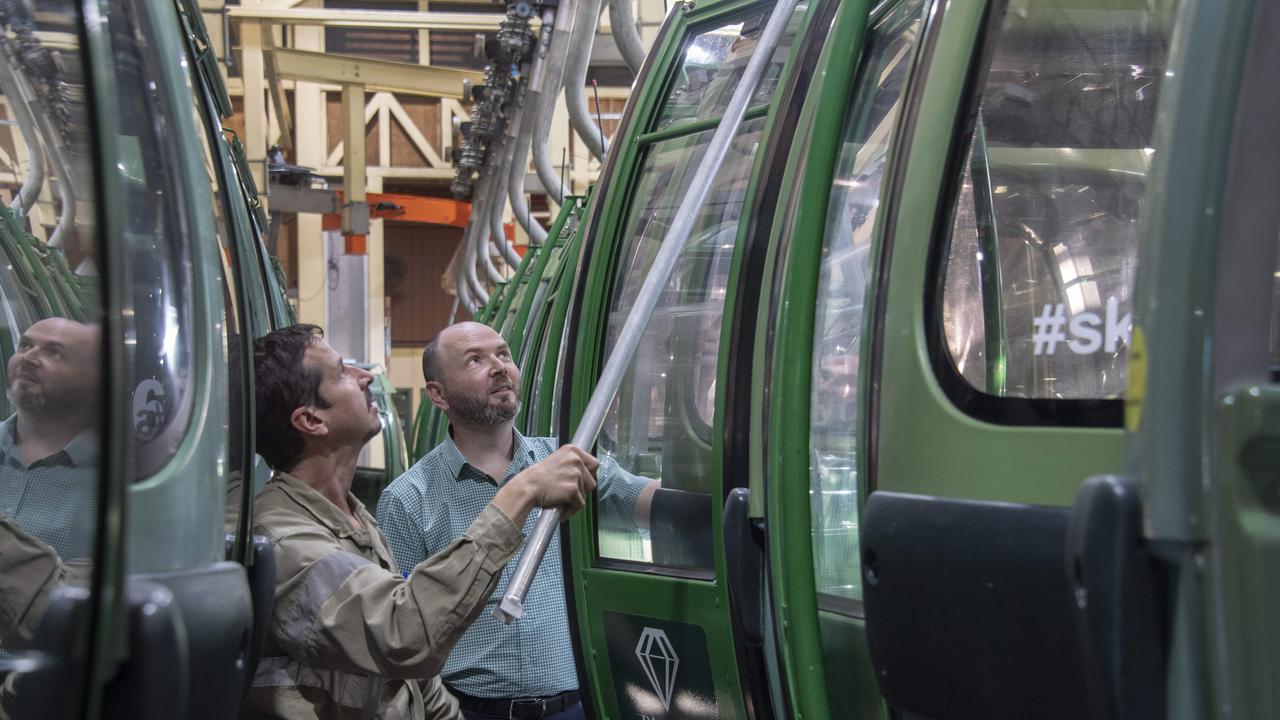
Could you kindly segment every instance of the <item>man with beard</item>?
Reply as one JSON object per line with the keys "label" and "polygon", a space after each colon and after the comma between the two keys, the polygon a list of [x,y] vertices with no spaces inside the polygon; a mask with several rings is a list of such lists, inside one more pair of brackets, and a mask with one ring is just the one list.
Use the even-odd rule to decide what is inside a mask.
{"label": "man with beard", "polygon": [[277,568],[272,624],[243,714],[248,717],[291,718],[377,717],[383,720],[458,717],[457,706],[435,678],[456,641],[493,592],[500,572],[524,540],[520,530],[532,507],[559,507],[575,513],[594,486],[595,459],[572,447],[519,474],[485,506],[454,542],[415,563],[397,566],[374,519],[350,491],[359,452],[381,429],[377,408],[369,392],[372,374],[344,363],[314,325],[297,325],[270,333],[254,343],[257,449],[277,472],[254,500],[255,529],[272,540]]}
{"label": "man with beard", "polygon": [[[398,562],[410,566],[458,538],[491,499],[527,469],[557,451],[555,438],[526,438],[513,428],[513,419],[520,409],[520,375],[507,344],[497,332],[482,323],[466,322],[447,327],[425,346],[422,365],[431,401],[446,414],[450,422],[449,436],[383,492],[376,511]],[[468,720],[491,718],[583,718],[568,625],[557,532],[529,589],[523,621],[505,626],[486,610],[460,640],[440,676],[457,697]],[[607,458],[598,470],[600,517],[632,518],[644,528],[657,482],[629,475]],[[503,584],[507,583],[516,563],[513,558],[502,571]],[[534,518],[526,519],[525,533],[531,531]]]}
{"label": "man with beard", "polygon": [[56,316],[35,322],[24,331],[7,367],[7,396],[16,413],[0,425],[0,514],[9,517],[19,528],[52,548],[65,561],[91,557],[98,484],[98,444],[96,427],[101,410],[98,400],[100,337],[99,327]]}

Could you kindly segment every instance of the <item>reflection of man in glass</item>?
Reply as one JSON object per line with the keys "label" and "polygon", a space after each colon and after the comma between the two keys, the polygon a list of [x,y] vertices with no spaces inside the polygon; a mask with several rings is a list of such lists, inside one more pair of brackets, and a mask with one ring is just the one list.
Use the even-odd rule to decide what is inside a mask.
{"label": "reflection of man in glass", "polygon": [[12,519],[20,528],[54,549],[65,560],[84,558],[91,556],[97,487],[97,439],[95,428],[101,409],[98,400],[100,336],[99,327],[63,318],[48,318],[32,324],[21,337],[7,368],[7,397],[17,412],[0,425],[0,514]]}

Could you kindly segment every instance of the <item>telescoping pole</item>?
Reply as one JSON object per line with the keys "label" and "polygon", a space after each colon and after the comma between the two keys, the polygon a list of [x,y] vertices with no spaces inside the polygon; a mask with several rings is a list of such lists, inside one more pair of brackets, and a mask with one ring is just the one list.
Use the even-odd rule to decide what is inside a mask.
{"label": "telescoping pole", "polygon": [[[685,196],[612,350],[571,442],[579,448],[590,451],[661,294],[693,230],[698,211],[707,198],[712,182],[720,168],[770,59],[794,11],[798,0],[779,0],[751,58],[689,186],[690,192]],[[559,510],[547,508],[541,511],[524,551],[494,613],[495,617],[508,624],[523,617],[525,597],[560,519]]]}

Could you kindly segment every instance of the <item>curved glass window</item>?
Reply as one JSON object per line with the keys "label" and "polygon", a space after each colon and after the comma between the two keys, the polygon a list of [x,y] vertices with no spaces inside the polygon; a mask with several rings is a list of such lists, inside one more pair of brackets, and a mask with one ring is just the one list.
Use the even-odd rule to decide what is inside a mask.
{"label": "curved glass window", "polygon": [[159,52],[141,30],[133,5],[117,1],[109,4],[115,94],[119,115],[116,145],[121,156],[125,275],[123,319],[126,350],[126,380],[130,395],[132,451],[130,458],[131,478],[138,482],[158,472],[175,453],[184,437],[193,412],[193,346],[192,259],[184,239],[186,227],[211,222],[208,218],[189,217],[180,183],[188,180],[179,176],[179,139],[172,124],[159,114],[158,107],[183,107],[177,99],[163,97],[167,84],[160,79]]}
{"label": "curved glass window", "polygon": [[1155,112],[1173,19],[1172,2],[1156,9],[1110,9],[1095,3],[1068,2],[1041,5],[1005,16],[983,90],[978,121],[968,153],[945,260],[940,334],[954,371],[972,389],[997,398],[1092,400],[1121,398],[1131,330],[1132,289]]}
{"label": "curved glass window", "polygon": [[[740,216],[764,119],[744,121],[700,211],[692,234],[650,320],[600,435],[599,447],[632,474],[661,480],[665,501],[700,509],[718,486],[712,474],[712,430],[715,420],[716,378],[725,295]],[[605,356],[626,319],[714,131],[707,131],[652,144],[642,167],[640,185],[624,231],[627,241],[611,303]],[[626,520],[601,512],[600,556],[673,565],[711,566],[709,553],[692,556],[683,551],[690,547],[711,548],[709,519],[654,528],[653,536],[627,527]],[[687,519],[691,516],[675,509],[674,514]]]}
{"label": "curved glass window", "polygon": [[[654,129],[658,130],[686,121],[713,118],[723,113],[755,49],[770,14],[770,9],[695,35],[685,44],[683,59]],[[772,97],[808,4],[801,1],[796,9],[783,36],[774,50],[764,76],[751,101],[751,105],[767,104]]]}
{"label": "curved glass window", "polygon": [[869,286],[871,248],[892,133],[901,108],[911,55],[918,34],[923,0],[901,3],[870,30],[851,101],[829,203],[819,277],[815,316],[810,427],[810,488],[812,539],[817,592],[850,600],[862,599],[859,559],[857,458],[860,367],[864,312]]}
{"label": "curved glass window", "polygon": [[99,443],[103,435],[103,331],[98,286],[97,189],[78,29],[80,22],[75,3],[54,1],[39,4],[9,3],[0,6],[0,239],[0,364],[5,390],[0,406],[0,678],[0,717],[39,717],[61,713],[45,704],[32,708],[31,695],[23,693],[27,673],[51,674],[67,694],[59,700],[69,716],[78,705],[77,659],[59,655],[72,650],[63,636],[53,646],[41,624],[48,606],[58,595],[85,597],[92,580],[102,478]]}

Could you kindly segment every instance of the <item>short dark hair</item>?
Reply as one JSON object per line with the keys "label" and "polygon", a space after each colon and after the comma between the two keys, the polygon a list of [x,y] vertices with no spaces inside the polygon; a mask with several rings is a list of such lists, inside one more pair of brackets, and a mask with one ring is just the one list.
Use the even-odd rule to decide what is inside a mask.
{"label": "short dark hair", "polygon": [[292,470],[304,448],[304,437],[292,424],[292,415],[295,409],[308,405],[325,408],[330,406],[320,395],[319,390],[323,375],[318,369],[305,367],[304,359],[307,348],[324,334],[322,328],[309,324],[297,324],[270,332],[254,341],[254,367],[256,430],[256,450],[274,468],[285,472]]}
{"label": "short dark hair", "polygon": [[425,382],[430,382],[438,380],[440,372],[438,356],[438,349],[440,337],[444,330],[438,332],[429,340],[424,348],[422,356],[422,367]]}

